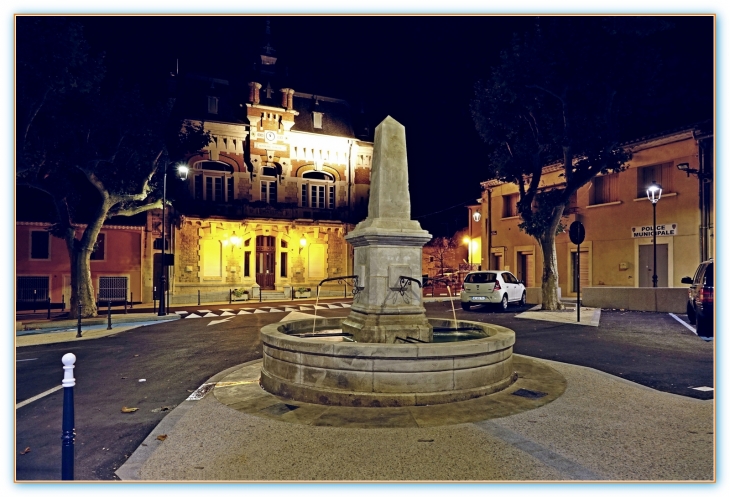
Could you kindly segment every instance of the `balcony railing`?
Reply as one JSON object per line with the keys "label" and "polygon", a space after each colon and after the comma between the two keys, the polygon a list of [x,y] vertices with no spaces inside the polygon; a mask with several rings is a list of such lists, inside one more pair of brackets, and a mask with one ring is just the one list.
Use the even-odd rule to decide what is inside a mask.
{"label": "balcony railing", "polygon": [[264,204],[260,202],[250,203],[224,203],[200,201],[187,201],[180,209],[183,213],[205,217],[210,216],[222,216],[234,218],[257,218],[290,219],[332,220],[352,223],[361,220],[355,213],[342,208],[334,209],[322,209],[299,207],[288,204]]}

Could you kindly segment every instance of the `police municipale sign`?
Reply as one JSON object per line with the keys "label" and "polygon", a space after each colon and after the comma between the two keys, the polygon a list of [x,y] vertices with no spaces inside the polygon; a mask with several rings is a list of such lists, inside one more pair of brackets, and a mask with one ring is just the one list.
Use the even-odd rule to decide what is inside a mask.
{"label": "police municipale sign", "polygon": [[[642,238],[653,237],[653,228],[652,224],[647,226],[640,226],[632,227],[632,238]],[[674,223],[666,224],[657,225],[657,237],[666,236],[676,236],[678,224]]]}

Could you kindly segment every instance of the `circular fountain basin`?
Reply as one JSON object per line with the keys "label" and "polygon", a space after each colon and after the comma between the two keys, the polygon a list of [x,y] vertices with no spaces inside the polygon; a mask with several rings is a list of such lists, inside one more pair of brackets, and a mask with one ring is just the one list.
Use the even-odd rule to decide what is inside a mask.
{"label": "circular fountain basin", "polygon": [[[436,329],[457,328],[453,332],[445,331],[439,332],[445,339],[439,343],[400,343],[392,344],[364,343],[292,336],[312,333],[312,320],[305,320],[271,324],[262,328],[263,360],[260,383],[267,392],[289,399],[316,404],[363,407],[391,407],[428,405],[461,401],[497,392],[511,385],[517,378],[512,366],[512,350],[516,335],[511,329],[491,324],[466,321],[455,321],[429,318],[429,323]],[[316,332],[341,328],[342,318],[317,319]],[[447,337],[450,332],[454,337]]]}

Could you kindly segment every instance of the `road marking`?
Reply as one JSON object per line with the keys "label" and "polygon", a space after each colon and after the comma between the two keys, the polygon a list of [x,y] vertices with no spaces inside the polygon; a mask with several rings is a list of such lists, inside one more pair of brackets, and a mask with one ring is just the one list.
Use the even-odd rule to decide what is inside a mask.
{"label": "road marking", "polygon": [[703,386],[701,387],[691,387],[689,388],[704,392],[710,391],[714,391],[714,388],[712,387]]}
{"label": "road marking", "polygon": [[62,384],[55,387],[42,393],[28,399],[17,404],[16,405],[16,410],[39,399],[51,394],[63,388]]}
{"label": "road marking", "polygon": [[209,322],[207,326],[223,323],[228,321],[232,319],[232,315],[231,317],[228,317],[221,320],[213,320],[210,322]]}
{"label": "road marking", "polygon": [[33,358],[29,359],[22,359],[16,360],[16,362],[20,362],[27,361],[37,360],[39,358]]}
{"label": "road marking", "polygon": [[696,330],[690,325],[680,318],[674,314],[673,313],[669,313],[669,315],[682,324],[696,335],[697,335]]}

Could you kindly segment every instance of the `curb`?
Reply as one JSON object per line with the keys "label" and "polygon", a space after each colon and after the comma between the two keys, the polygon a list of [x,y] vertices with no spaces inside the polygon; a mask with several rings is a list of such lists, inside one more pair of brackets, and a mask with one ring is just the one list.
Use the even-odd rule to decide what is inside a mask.
{"label": "curb", "polygon": [[[77,328],[78,320],[64,320],[62,321],[40,322],[28,322],[16,321],[15,325],[16,329],[16,335],[21,336],[35,332],[40,333]],[[150,313],[136,313],[138,314],[118,315],[113,315],[112,323],[117,324],[158,321],[168,321],[180,319],[180,315],[176,314],[169,314],[165,316],[160,316]],[[88,318],[81,321],[82,328],[92,326],[105,325],[109,322],[107,317],[99,317],[95,318]]]}

